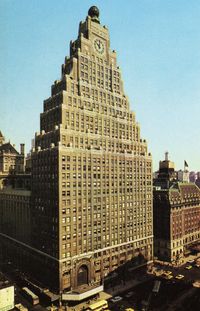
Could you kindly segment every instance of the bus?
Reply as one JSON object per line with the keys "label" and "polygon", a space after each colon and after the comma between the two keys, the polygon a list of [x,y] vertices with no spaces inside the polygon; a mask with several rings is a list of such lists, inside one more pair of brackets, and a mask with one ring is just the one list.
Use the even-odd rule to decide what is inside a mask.
{"label": "bus", "polygon": [[31,304],[32,302],[32,305],[36,305],[39,304],[39,297],[32,292],[29,288],[25,287],[23,287],[22,290],[23,294],[27,299]]}
{"label": "bus", "polygon": [[95,311],[108,310],[108,302],[105,300],[101,300],[99,301],[94,303],[88,306],[87,311]]}

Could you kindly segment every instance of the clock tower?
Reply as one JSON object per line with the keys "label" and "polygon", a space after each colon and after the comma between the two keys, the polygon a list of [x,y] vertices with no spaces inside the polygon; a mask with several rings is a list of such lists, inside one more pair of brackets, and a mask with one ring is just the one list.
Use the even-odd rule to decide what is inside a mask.
{"label": "clock tower", "polygon": [[[98,7],[91,7],[85,21],[80,23],[79,27],[78,38],[70,43],[70,56],[66,57],[61,70],[61,79],[55,81],[51,88],[51,96],[44,101],[44,110],[40,116],[40,132],[35,135],[35,148],[32,153],[32,207],[31,211],[32,231],[32,246],[31,250],[34,260],[34,276],[59,292],[63,292],[62,299],[67,300],[74,299],[80,300],[92,294],[101,290],[103,281],[111,273],[128,262],[130,266],[144,265],[152,261],[153,251],[152,212],[152,156],[148,153],[146,141],[141,138],[139,125],[136,121],[134,112],[130,111],[128,99],[124,92],[121,72],[117,64],[115,51],[111,50],[108,29],[100,24]],[[78,293],[70,296],[70,291]],[[82,295],[83,290],[88,293]]]}

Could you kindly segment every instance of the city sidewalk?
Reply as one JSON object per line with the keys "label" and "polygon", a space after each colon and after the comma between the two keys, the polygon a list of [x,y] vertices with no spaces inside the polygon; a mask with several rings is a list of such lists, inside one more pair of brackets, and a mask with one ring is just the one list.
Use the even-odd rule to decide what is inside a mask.
{"label": "city sidewalk", "polygon": [[200,262],[200,253],[196,254],[198,255],[190,255],[186,257],[180,259],[179,262],[180,263],[176,263],[178,264],[163,261],[159,260],[155,260],[154,263],[154,264],[158,264],[162,266],[177,267],[179,267],[183,265],[189,261],[190,260],[197,260],[197,258]]}
{"label": "city sidewalk", "polygon": [[[107,288],[102,292],[101,291],[100,296],[98,300],[100,299],[104,299],[107,300],[117,295],[123,294],[123,293],[144,282],[151,279],[153,277],[155,277],[151,274],[145,274],[140,277],[140,279],[133,279],[128,281],[122,282],[120,283],[122,284],[115,285],[111,287]],[[71,311],[79,311],[83,310],[84,306],[86,309],[87,307],[90,303],[93,303],[97,301],[95,300],[90,300],[92,301],[82,303],[74,307],[68,307],[64,310]]]}
{"label": "city sidewalk", "polygon": [[[153,278],[157,275],[156,270],[155,263],[157,266],[157,264],[163,267],[163,272],[168,267],[179,267],[184,264],[189,260],[195,260],[200,256],[199,252],[198,255],[191,255],[183,259],[183,261],[181,264],[175,265],[171,263],[163,261],[155,260],[154,262],[154,266],[152,263],[152,269],[151,271],[147,271],[142,274],[136,278],[126,281],[121,281],[121,283],[116,285],[111,286],[100,293],[99,299],[103,299],[107,300],[115,296],[120,295],[127,291],[131,290],[136,286],[145,282]],[[73,307],[69,307],[69,306],[62,309],[62,310],[71,311],[81,311],[87,308],[90,303],[94,303],[98,300],[91,299],[91,300],[87,302],[81,303],[78,305]],[[162,272],[162,268],[161,271],[159,272]],[[200,262],[200,257],[199,260]]]}
{"label": "city sidewalk", "polygon": [[122,281],[121,284],[117,285],[111,287],[106,289],[105,292],[105,293],[111,295],[109,296],[114,296],[119,295],[133,288],[133,287],[145,282],[145,281],[149,280],[154,276],[151,274],[142,275],[140,279],[134,279],[127,281]]}

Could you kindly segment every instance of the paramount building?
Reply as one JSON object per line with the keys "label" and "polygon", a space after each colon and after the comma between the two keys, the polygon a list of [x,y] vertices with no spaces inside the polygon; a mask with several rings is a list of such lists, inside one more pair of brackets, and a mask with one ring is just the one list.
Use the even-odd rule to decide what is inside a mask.
{"label": "paramount building", "polygon": [[121,72],[117,64],[116,52],[111,50],[108,29],[100,24],[99,17],[99,10],[95,7],[91,7],[85,21],[80,23],[78,37],[74,42],[70,42],[70,56],[65,58],[65,62],[62,66],[61,79],[54,82],[51,89],[51,96],[44,101],[44,110],[40,117],[40,132],[35,135],[35,148],[32,152],[31,226],[31,243],[27,248],[23,245],[27,257],[29,268],[37,279],[60,292],[65,292],[83,287],[90,292],[95,286],[101,288],[102,280],[111,272],[128,261],[143,257],[143,263],[151,262],[153,255],[152,211],[152,159],[147,150],[147,142],[141,139],[139,125],[136,121],[134,112],[130,111],[129,102],[124,92]]}

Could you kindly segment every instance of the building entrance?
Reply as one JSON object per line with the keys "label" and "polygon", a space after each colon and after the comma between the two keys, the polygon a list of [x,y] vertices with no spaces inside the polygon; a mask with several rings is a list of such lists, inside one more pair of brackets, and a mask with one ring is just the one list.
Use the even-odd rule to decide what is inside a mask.
{"label": "building entrance", "polygon": [[79,269],[78,274],[78,286],[80,286],[84,284],[88,284],[88,269],[86,265],[82,265]]}

